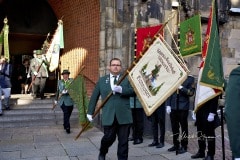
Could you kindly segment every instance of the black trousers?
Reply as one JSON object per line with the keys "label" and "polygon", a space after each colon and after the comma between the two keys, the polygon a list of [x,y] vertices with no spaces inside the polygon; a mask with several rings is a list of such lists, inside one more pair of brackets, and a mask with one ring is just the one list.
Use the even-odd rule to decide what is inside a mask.
{"label": "black trousers", "polygon": [[[206,146],[206,142],[207,142],[207,146],[208,150],[207,155],[212,156],[216,155],[215,154],[215,130],[216,126],[215,121],[209,122],[208,123],[207,118],[209,113],[208,106],[204,107],[201,107],[198,111],[196,115],[197,123],[196,122],[197,129],[198,143],[199,147],[199,151],[197,152],[204,153],[205,153]],[[216,119],[216,116],[215,117]]]}
{"label": "black trousers", "polygon": [[34,82],[33,89],[33,93],[36,97],[37,96],[37,92],[39,88],[40,97],[43,98],[44,97],[45,87],[47,77],[36,77]]}
{"label": "black trousers", "polygon": [[171,123],[173,135],[173,143],[175,147],[179,148],[180,146],[179,136],[180,134],[180,126],[181,128],[181,146],[186,149],[187,149],[188,141],[188,115],[189,111],[187,110],[172,110],[170,114]]}
{"label": "black trousers", "polygon": [[138,139],[143,140],[143,136],[144,120],[144,112],[143,108],[132,108],[131,111],[132,109],[132,114],[133,120],[132,129],[133,133],[132,131],[132,136],[134,140]]}
{"label": "black trousers", "polygon": [[[159,142],[164,144],[165,134],[165,106],[160,106],[151,116],[151,123],[152,121],[151,125],[153,133],[153,139],[156,143],[157,142]],[[158,141],[159,133],[160,132],[160,137],[159,141]],[[160,131],[158,130],[160,129]]]}
{"label": "black trousers", "polygon": [[109,147],[113,144],[116,139],[116,135],[118,138],[118,147],[117,152],[118,160],[127,160],[128,158],[128,138],[130,131],[131,124],[124,124],[122,125],[118,123],[116,117],[112,125],[110,126],[104,126],[104,136],[102,137],[100,149],[100,154],[106,155],[108,152]]}
{"label": "black trousers", "polygon": [[72,113],[73,109],[73,106],[65,106],[64,102],[61,106],[62,112],[63,110],[63,120],[64,124],[63,122],[64,129],[70,129],[70,117]]}
{"label": "black trousers", "polygon": [[205,126],[201,125],[200,127],[198,124],[197,129],[197,133],[198,139],[199,151],[197,152],[201,153],[205,153],[206,145],[206,140],[207,142],[208,150],[207,155],[212,156],[216,155],[215,154],[215,133],[214,129],[208,129],[207,133],[206,131],[205,133],[204,131],[206,127],[208,128],[209,126]]}

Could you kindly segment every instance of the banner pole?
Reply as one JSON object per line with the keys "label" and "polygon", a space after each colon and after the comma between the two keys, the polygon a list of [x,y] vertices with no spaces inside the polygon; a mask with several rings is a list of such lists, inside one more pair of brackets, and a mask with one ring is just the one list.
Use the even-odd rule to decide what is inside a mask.
{"label": "banner pole", "polygon": [[[142,52],[140,52],[140,56],[137,57],[131,65],[124,73],[120,78],[117,83],[116,85],[118,85],[125,79],[128,74],[138,62],[146,52],[150,46],[155,40],[155,39],[159,37],[160,33],[171,19],[174,17],[172,15],[162,26],[155,35],[153,39],[148,43],[149,44],[145,46]],[[96,110],[92,116],[93,119],[100,111],[109,99],[113,94],[113,92],[111,91]],[[87,128],[90,123],[89,120],[82,128],[75,138],[76,141],[80,136]]]}

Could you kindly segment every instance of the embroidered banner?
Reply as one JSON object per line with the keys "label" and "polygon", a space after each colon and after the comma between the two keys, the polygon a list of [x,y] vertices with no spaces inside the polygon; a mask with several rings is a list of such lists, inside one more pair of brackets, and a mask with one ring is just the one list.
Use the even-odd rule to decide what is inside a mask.
{"label": "embroidered banner", "polygon": [[163,103],[164,103],[169,96],[174,93],[179,85],[182,84],[187,77],[187,73],[182,66],[185,65],[179,63],[177,59],[172,55],[176,53],[174,53],[168,49],[166,45],[159,39],[161,38],[156,38],[153,43],[138,62],[133,68],[130,72],[128,78],[134,89],[142,105],[147,116],[149,116]]}
{"label": "embroidered banner", "polygon": [[217,9],[217,1],[213,0],[210,14],[209,19],[207,31],[202,54],[203,60],[202,64],[200,65],[199,80],[197,87],[195,99],[195,111],[196,113],[200,106],[206,102],[211,99],[221,94],[222,94],[224,85],[224,78],[222,61],[221,48],[220,44],[218,27],[216,14],[218,10]]}
{"label": "embroidered banner", "polygon": [[197,54],[201,54],[202,48],[201,29],[201,24],[200,15],[195,15],[195,16],[180,23],[180,52],[183,57],[192,56],[196,55]]}
{"label": "embroidered banner", "polygon": [[58,28],[57,28],[51,43],[49,48],[46,54],[47,58],[50,62],[49,71],[52,72],[56,69],[57,69],[59,62],[60,49],[64,48],[63,31],[63,24],[62,20],[59,20],[58,23]]}
{"label": "embroidered banner", "polygon": [[[161,24],[157,26],[146,27],[142,28],[137,28],[136,31],[136,51],[135,55],[138,57],[143,50],[145,46],[149,44],[150,41],[154,38],[155,34],[159,31],[162,26],[162,24]],[[163,29],[160,34],[163,36]]]}

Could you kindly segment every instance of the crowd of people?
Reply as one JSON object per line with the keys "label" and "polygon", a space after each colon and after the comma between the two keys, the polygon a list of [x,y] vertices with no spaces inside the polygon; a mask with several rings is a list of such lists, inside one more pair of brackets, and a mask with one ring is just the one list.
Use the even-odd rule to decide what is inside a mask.
{"label": "crowd of people", "polygon": [[[46,81],[48,77],[48,69],[49,63],[43,53],[42,50],[34,50],[33,53],[33,57],[34,58],[30,59],[26,57],[22,60],[22,64],[13,67],[12,63],[6,58],[3,56],[0,57],[0,93],[1,98],[0,103],[0,116],[3,115],[3,109],[4,107],[6,111],[11,109],[9,102],[11,95],[12,87],[13,87],[12,83],[17,84],[19,84],[19,86],[14,86],[15,88],[13,89],[20,88],[20,92],[18,93],[25,94],[30,94],[32,95],[34,99],[38,97],[39,97],[44,100],[44,93]],[[14,73],[17,77],[17,79],[13,79],[13,70],[17,73]]]}
{"label": "crowd of people", "polygon": [[[98,160],[104,160],[109,149],[116,139],[118,137],[118,143],[117,156],[119,160],[128,160],[128,141],[133,141],[133,145],[141,144],[143,142],[144,124],[144,110],[126,77],[119,85],[114,84],[114,79],[121,77],[121,60],[117,58],[114,58],[110,61],[109,68],[110,73],[100,78],[97,83],[92,94],[88,108],[87,117],[89,121],[93,121],[93,117],[99,97],[105,99],[112,90],[113,94],[102,108],[102,123],[104,131],[104,135],[101,140],[100,150]],[[188,121],[190,106],[190,97],[195,94],[195,80],[193,76],[189,75],[185,81],[178,87],[177,91],[170,96],[163,104],[156,109],[152,115],[147,118],[151,121],[151,126],[153,139],[152,143],[148,145],[150,147],[163,148],[165,139],[165,121],[166,113],[169,113],[172,128],[173,146],[167,150],[171,152],[175,151],[178,154],[184,154],[188,148]],[[216,108],[218,104],[214,103],[208,103],[199,111],[201,115],[197,114],[197,121],[196,123],[198,131],[199,145],[199,151],[191,157],[192,159],[201,158],[208,160],[213,160],[215,152],[215,133],[214,131],[217,126],[213,122],[217,120]],[[208,151],[205,157],[205,151],[206,147],[205,142],[206,138],[208,141]],[[199,124],[209,125],[209,128],[202,128]],[[209,108],[213,107],[214,109],[206,111],[201,111],[205,108]],[[211,143],[209,140],[206,136],[211,136]],[[214,124],[214,128],[210,126]],[[130,136],[131,130],[132,128],[132,133]]]}
{"label": "crowd of people", "polygon": [[[121,60],[117,58],[113,58],[109,64],[109,74],[99,78],[91,96],[86,115],[87,119],[92,123],[94,114],[100,95],[103,100],[112,92],[112,94],[102,108],[101,122],[104,130],[104,134],[101,140],[100,151],[98,156],[99,160],[104,160],[109,149],[118,137],[117,156],[119,160],[128,160],[129,141],[133,141],[133,145],[137,145],[143,143],[144,127],[144,110],[137,96],[127,78],[125,78],[119,83],[116,82],[122,77],[122,64]],[[172,147],[167,150],[170,152],[176,152],[176,154],[184,154],[188,149],[188,121],[190,106],[190,97],[194,96],[195,92],[195,80],[193,76],[189,75],[173,94],[147,118],[151,123],[151,127],[153,140],[149,147],[163,148],[165,139],[165,121],[166,113],[169,114],[172,132]],[[191,156],[192,159],[203,158],[206,160],[213,160],[215,153],[215,130],[220,124],[220,120],[217,113],[219,96],[208,101],[198,109],[194,118],[197,129],[197,139],[199,148],[197,153]],[[39,97],[44,100],[44,91],[46,80],[48,77],[48,67],[49,63],[46,58],[42,54],[41,50],[35,50],[33,59],[24,59],[22,67],[20,68],[18,78],[21,83],[21,93],[26,94],[31,87],[33,99]],[[74,102],[68,92],[68,88],[74,79],[69,77],[70,71],[66,69],[61,72],[62,79],[58,80],[56,95],[54,103],[60,106],[63,112],[63,126],[67,133],[70,134],[70,117],[74,106]],[[0,102],[0,115],[2,115],[4,106],[6,110],[10,110],[9,101],[11,93],[11,82],[12,66],[8,62],[6,58],[1,57],[0,62],[0,91],[2,99]],[[227,99],[227,107],[226,114],[227,122],[235,124],[229,117],[229,112],[235,105]],[[236,128],[229,125],[228,128],[230,130],[229,134],[232,134],[237,137],[234,131]],[[238,160],[239,154],[238,149],[235,149],[233,155],[236,160]],[[235,139],[230,139],[232,148],[240,146],[232,141]],[[235,92],[229,90],[233,88],[230,82],[230,86],[227,91],[229,95]],[[231,79],[232,83],[238,83]]]}

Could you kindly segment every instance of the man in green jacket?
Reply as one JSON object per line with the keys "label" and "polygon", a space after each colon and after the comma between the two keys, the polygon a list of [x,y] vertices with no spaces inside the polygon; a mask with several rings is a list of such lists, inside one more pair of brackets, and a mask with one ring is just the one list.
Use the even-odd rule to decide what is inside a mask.
{"label": "man in green jacket", "polygon": [[90,100],[88,108],[87,117],[89,121],[92,121],[92,115],[93,115],[100,95],[103,101],[109,94],[109,93],[113,92],[113,94],[102,108],[102,123],[104,130],[104,135],[101,140],[101,143],[99,156],[99,160],[105,160],[105,157],[108,152],[109,147],[113,144],[116,139],[116,135],[118,138],[118,148],[117,152],[118,160],[128,160],[128,138],[130,131],[130,127],[132,123],[132,115],[130,106],[129,101],[130,96],[134,96],[134,91],[126,77],[119,85],[114,84],[115,81],[119,79],[121,70],[121,60],[117,58],[113,58],[110,62],[109,70],[110,74],[104,76],[99,79],[96,85]]}
{"label": "man in green jacket", "polygon": [[234,160],[240,160],[240,128],[239,130],[240,122],[240,105],[239,101],[240,97],[240,66],[234,69],[233,69],[229,76],[229,79],[226,90],[225,110],[225,115],[228,131],[229,138],[230,142],[230,146],[232,151],[233,157]]}
{"label": "man in green jacket", "polygon": [[70,132],[70,117],[72,113],[73,109],[74,103],[73,99],[71,98],[68,92],[69,85],[72,83],[73,79],[74,78],[69,78],[69,76],[70,72],[67,70],[63,70],[63,71],[61,74],[63,78],[60,80],[58,80],[56,95],[54,104],[56,105],[58,104],[61,108],[63,112],[63,124],[64,128],[69,135]]}

